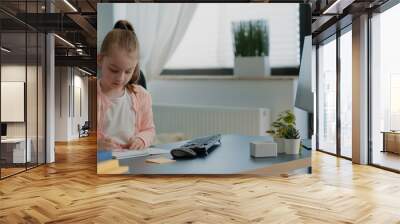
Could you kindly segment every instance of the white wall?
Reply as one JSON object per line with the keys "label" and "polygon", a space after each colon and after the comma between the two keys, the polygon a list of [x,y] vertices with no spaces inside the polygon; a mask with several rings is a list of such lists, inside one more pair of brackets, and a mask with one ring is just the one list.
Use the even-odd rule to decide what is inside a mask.
{"label": "white wall", "polygon": [[[293,110],[294,106],[297,83],[297,79],[273,80],[244,80],[230,79],[226,80],[210,79],[197,79],[193,80],[189,79],[184,79],[180,80],[153,80],[148,83],[148,88],[152,95],[153,100],[153,104],[172,104],[195,105],[210,105],[240,107],[256,107],[269,108],[271,112],[271,120],[273,121],[281,111],[289,109]],[[298,122],[298,128],[300,129],[302,138],[307,138],[307,113],[296,108],[295,112]]]}
{"label": "white wall", "polygon": [[68,126],[67,122],[68,114],[68,87],[69,81],[68,72],[68,67],[56,67],[55,70],[55,141],[66,141],[68,138]]}
{"label": "white wall", "polygon": [[[25,76],[26,74],[26,69],[31,70],[31,67],[26,68],[25,65],[11,64],[7,65],[2,65],[1,68],[1,81],[18,81],[27,83],[26,82]],[[7,136],[10,137],[25,137],[25,126],[26,126],[25,122],[12,122],[7,124]],[[7,108],[1,108],[1,110],[7,110]]]}
{"label": "white wall", "polygon": [[76,101],[79,100],[76,96],[71,96],[75,99],[75,113],[72,120],[72,127],[71,134],[74,138],[78,138],[79,133],[77,128],[78,124],[83,125],[85,121],[88,121],[88,79],[87,77],[83,77],[79,74],[83,74],[81,73],[77,74],[77,70],[75,70],[74,80],[75,92],[72,94],[79,94],[75,91],[78,90],[75,88],[80,88],[81,93],[80,101],[81,99],[81,107],[82,113],[80,114],[76,105],[80,103]]}
{"label": "white wall", "polygon": [[[56,124],[55,133],[55,141],[67,141],[78,138],[78,130],[77,128],[78,124],[83,125],[84,122],[88,120],[88,78],[80,76],[83,74],[78,70],[70,67],[56,67],[55,96],[55,126]],[[78,98],[75,96],[77,87],[81,89],[81,94],[82,116],[76,106]]]}
{"label": "white wall", "polygon": [[[34,130],[36,134],[36,124],[37,118],[36,109],[37,105],[36,90],[36,80],[30,80],[33,78],[29,77],[32,73],[36,75],[36,67],[32,66],[29,66],[14,64],[1,65],[1,81],[9,81],[13,82],[14,81],[27,83],[25,78],[26,76],[26,72],[28,72],[28,83],[31,88],[27,88],[27,112],[27,122],[7,122],[7,137],[25,137],[25,127],[28,121],[28,137]],[[9,110],[9,108],[1,108],[1,110]],[[24,108],[21,109],[24,110]]]}

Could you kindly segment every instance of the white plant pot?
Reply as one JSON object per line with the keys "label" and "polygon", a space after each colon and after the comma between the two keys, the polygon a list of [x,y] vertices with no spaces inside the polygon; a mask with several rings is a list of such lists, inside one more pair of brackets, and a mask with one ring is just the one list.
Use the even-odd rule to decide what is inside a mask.
{"label": "white plant pot", "polygon": [[286,154],[299,154],[300,150],[300,139],[284,139],[284,146]]}
{"label": "white plant pot", "polygon": [[277,145],[277,149],[278,153],[285,153],[284,143],[284,139],[282,138],[278,138],[274,137],[274,139],[273,137],[274,141]]}
{"label": "white plant pot", "polygon": [[234,66],[234,76],[241,78],[259,78],[266,77],[271,75],[271,70],[268,56],[264,57],[258,56],[260,57],[235,57]]}

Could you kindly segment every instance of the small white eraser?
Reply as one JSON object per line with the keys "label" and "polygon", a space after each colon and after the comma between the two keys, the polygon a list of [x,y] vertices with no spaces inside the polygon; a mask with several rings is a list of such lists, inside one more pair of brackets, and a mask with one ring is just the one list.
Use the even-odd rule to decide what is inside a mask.
{"label": "small white eraser", "polygon": [[274,142],[251,142],[250,145],[250,152],[251,156],[256,157],[276,157],[277,155],[277,144]]}

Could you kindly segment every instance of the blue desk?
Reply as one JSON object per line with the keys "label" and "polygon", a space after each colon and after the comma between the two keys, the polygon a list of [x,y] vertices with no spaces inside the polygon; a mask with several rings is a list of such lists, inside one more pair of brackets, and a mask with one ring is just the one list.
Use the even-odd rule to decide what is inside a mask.
{"label": "blue desk", "polygon": [[[301,155],[294,155],[280,154],[276,157],[254,158],[250,156],[249,143],[253,141],[272,141],[271,137],[267,136],[253,136],[231,135],[223,135],[221,139],[221,145],[205,157],[187,160],[177,160],[176,162],[163,164],[147,163],[146,159],[154,157],[163,157],[172,158],[170,154],[147,156],[149,157],[141,157],[122,159],[118,160],[119,166],[129,167],[127,174],[252,174],[265,175],[287,173],[294,170],[306,168],[311,174],[311,151],[302,148]],[[104,151],[98,151],[98,161],[101,162],[111,160],[111,153]],[[184,143],[184,141],[170,144],[158,145],[156,147],[170,150]]]}

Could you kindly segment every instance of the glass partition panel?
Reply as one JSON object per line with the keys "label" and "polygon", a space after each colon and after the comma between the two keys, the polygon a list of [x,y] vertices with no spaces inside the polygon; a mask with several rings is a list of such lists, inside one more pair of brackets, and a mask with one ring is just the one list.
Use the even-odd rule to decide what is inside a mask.
{"label": "glass partition panel", "polygon": [[38,46],[38,74],[37,78],[38,86],[38,106],[37,104],[38,112],[37,110],[38,116],[38,143],[37,142],[38,150],[38,164],[42,164],[45,163],[46,154],[45,147],[45,114],[46,116],[45,109],[45,96],[46,90],[45,92],[46,87],[45,80],[46,82],[45,75],[45,68],[46,62],[45,64],[46,57],[45,46],[46,42],[45,35],[39,32],[38,39],[39,37]]}
{"label": "glass partition panel", "polygon": [[399,101],[400,91],[400,65],[399,61],[400,39],[400,34],[396,28],[400,19],[400,6],[399,4],[381,13],[374,15],[371,20],[372,38],[372,53],[371,57],[372,61],[371,84],[371,111],[370,111],[372,146],[372,163],[384,167],[400,171],[400,105]]}
{"label": "glass partition panel", "polygon": [[352,157],[352,35],[351,30],[341,35],[340,40],[340,123],[340,143],[341,141],[340,149],[341,155],[350,158]]}
{"label": "glass partition panel", "polygon": [[33,167],[37,165],[38,151],[37,137],[38,127],[38,122],[37,115],[38,117],[37,109],[38,101],[37,103],[38,93],[37,83],[38,75],[38,51],[37,47],[38,43],[38,36],[36,32],[28,32],[27,35],[28,43],[27,47],[28,49],[27,76],[26,85],[27,89],[26,100],[27,108],[26,106],[27,114],[27,149],[31,153],[27,155],[30,156],[27,164],[28,168]]}
{"label": "glass partition panel", "polygon": [[319,52],[318,57],[319,68],[318,75],[318,89],[319,95],[318,100],[319,118],[318,127],[319,131],[318,136],[319,149],[328,152],[336,154],[336,94],[336,40],[334,37],[333,40],[326,43],[322,45],[318,48]]}
{"label": "glass partition panel", "polygon": [[1,147],[2,171],[1,169],[2,178],[26,170],[26,161],[30,162],[31,155],[31,151],[27,151],[26,136],[26,102],[26,82],[27,68],[26,63],[27,59],[26,48],[26,32],[17,32],[3,33],[1,34],[1,44],[2,48],[1,53],[1,104],[0,108],[1,112],[1,121],[4,129],[2,134]]}

